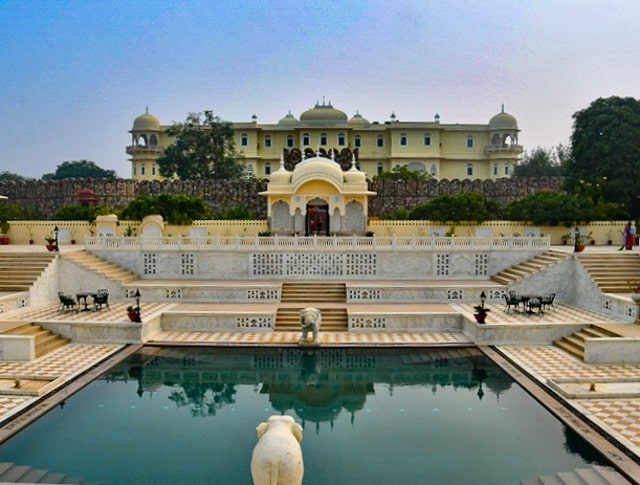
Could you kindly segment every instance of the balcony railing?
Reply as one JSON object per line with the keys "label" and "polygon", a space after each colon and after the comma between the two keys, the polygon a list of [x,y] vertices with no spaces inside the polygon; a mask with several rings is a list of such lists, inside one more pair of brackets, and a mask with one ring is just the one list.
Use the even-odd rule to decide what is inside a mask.
{"label": "balcony railing", "polygon": [[502,152],[507,153],[520,153],[524,150],[522,145],[502,145],[500,146],[487,146],[485,150],[487,154],[494,153],[498,153]]}
{"label": "balcony railing", "polygon": [[136,145],[126,146],[126,153],[130,154],[139,153],[149,152],[156,153],[161,153],[164,151],[164,147],[157,145],[152,146]]}
{"label": "balcony railing", "polygon": [[478,250],[489,251],[546,250],[550,248],[550,240],[549,236],[541,237],[365,237],[352,236],[348,237],[296,237],[282,237],[278,236],[268,237],[257,236],[253,237],[230,236],[200,237],[177,237],[85,237],[85,247],[90,250],[171,250],[190,251],[194,250],[257,251],[338,251],[350,250],[365,251],[461,251]]}

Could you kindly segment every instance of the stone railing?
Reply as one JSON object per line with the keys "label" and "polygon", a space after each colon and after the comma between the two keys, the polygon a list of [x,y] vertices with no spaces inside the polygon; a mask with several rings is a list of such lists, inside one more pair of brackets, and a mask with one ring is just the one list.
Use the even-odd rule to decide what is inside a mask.
{"label": "stone railing", "polygon": [[497,251],[501,250],[510,251],[524,250],[528,251],[546,250],[550,248],[550,240],[549,236],[541,237],[380,237],[360,237],[356,236],[346,237],[296,237],[265,237],[261,236],[249,237],[234,236],[228,237],[221,236],[209,237],[149,237],[86,237],[84,243],[88,250],[189,250],[225,250],[234,251],[245,250],[272,251],[318,250],[327,251],[336,250],[381,251],[388,250],[425,251],[434,250],[443,251],[459,250],[463,251],[476,250]]}

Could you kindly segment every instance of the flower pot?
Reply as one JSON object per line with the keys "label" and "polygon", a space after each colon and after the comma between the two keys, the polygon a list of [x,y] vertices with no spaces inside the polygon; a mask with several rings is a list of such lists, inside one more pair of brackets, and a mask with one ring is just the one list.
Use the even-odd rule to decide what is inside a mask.
{"label": "flower pot", "polygon": [[474,317],[479,324],[484,324],[485,322],[486,316],[487,315],[475,313],[477,314],[474,314]]}
{"label": "flower pot", "polygon": [[49,252],[50,250],[50,252],[55,250],[56,246],[53,244],[47,244],[46,247]]}
{"label": "flower pot", "polygon": [[10,242],[10,238],[7,236],[2,235],[1,237],[0,235],[0,244],[3,245],[8,245]]}
{"label": "flower pot", "polygon": [[130,321],[135,322],[141,322],[139,314],[135,313],[128,313],[128,318],[129,316]]}

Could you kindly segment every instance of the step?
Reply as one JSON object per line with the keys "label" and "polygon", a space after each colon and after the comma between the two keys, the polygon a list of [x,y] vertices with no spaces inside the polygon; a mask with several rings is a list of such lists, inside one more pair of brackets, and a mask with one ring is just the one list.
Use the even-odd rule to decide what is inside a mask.
{"label": "step", "polygon": [[583,348],[579,348],[569,343],[563,339],[564,340],[553,341],[554,345],[565,351],[570,354],[575,356],[583,360],[584,358],[584,352]]}

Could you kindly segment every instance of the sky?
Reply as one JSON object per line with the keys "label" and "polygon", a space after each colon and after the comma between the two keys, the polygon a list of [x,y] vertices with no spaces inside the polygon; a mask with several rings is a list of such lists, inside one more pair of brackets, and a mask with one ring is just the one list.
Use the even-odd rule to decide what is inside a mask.
{"label": "sky", "polygon": [[324,98],[350,117],[358,111],[370,121],[388,121],[393,111],[399,121],[430,121],[437,112],[441,123],[486,123],[502,109],[517,118],[520,131],[519,142],[528,151],[536,147],[550,148],[571,142],[572,115],[600,97],[618,96],[640,98],[640,8],[639,0],[295,0],[180,0],[0,0],[0,169],[36,179],[68,160],[90,160],[122,177],[130,177],[130,165],[125,149],[131,142],[132,121],[147,109],[164,124],[184,121],[188,113],[210,110],[226,121],[247,122],[254,113],[260,123],[275,123],[290,110],[296,117]]}

